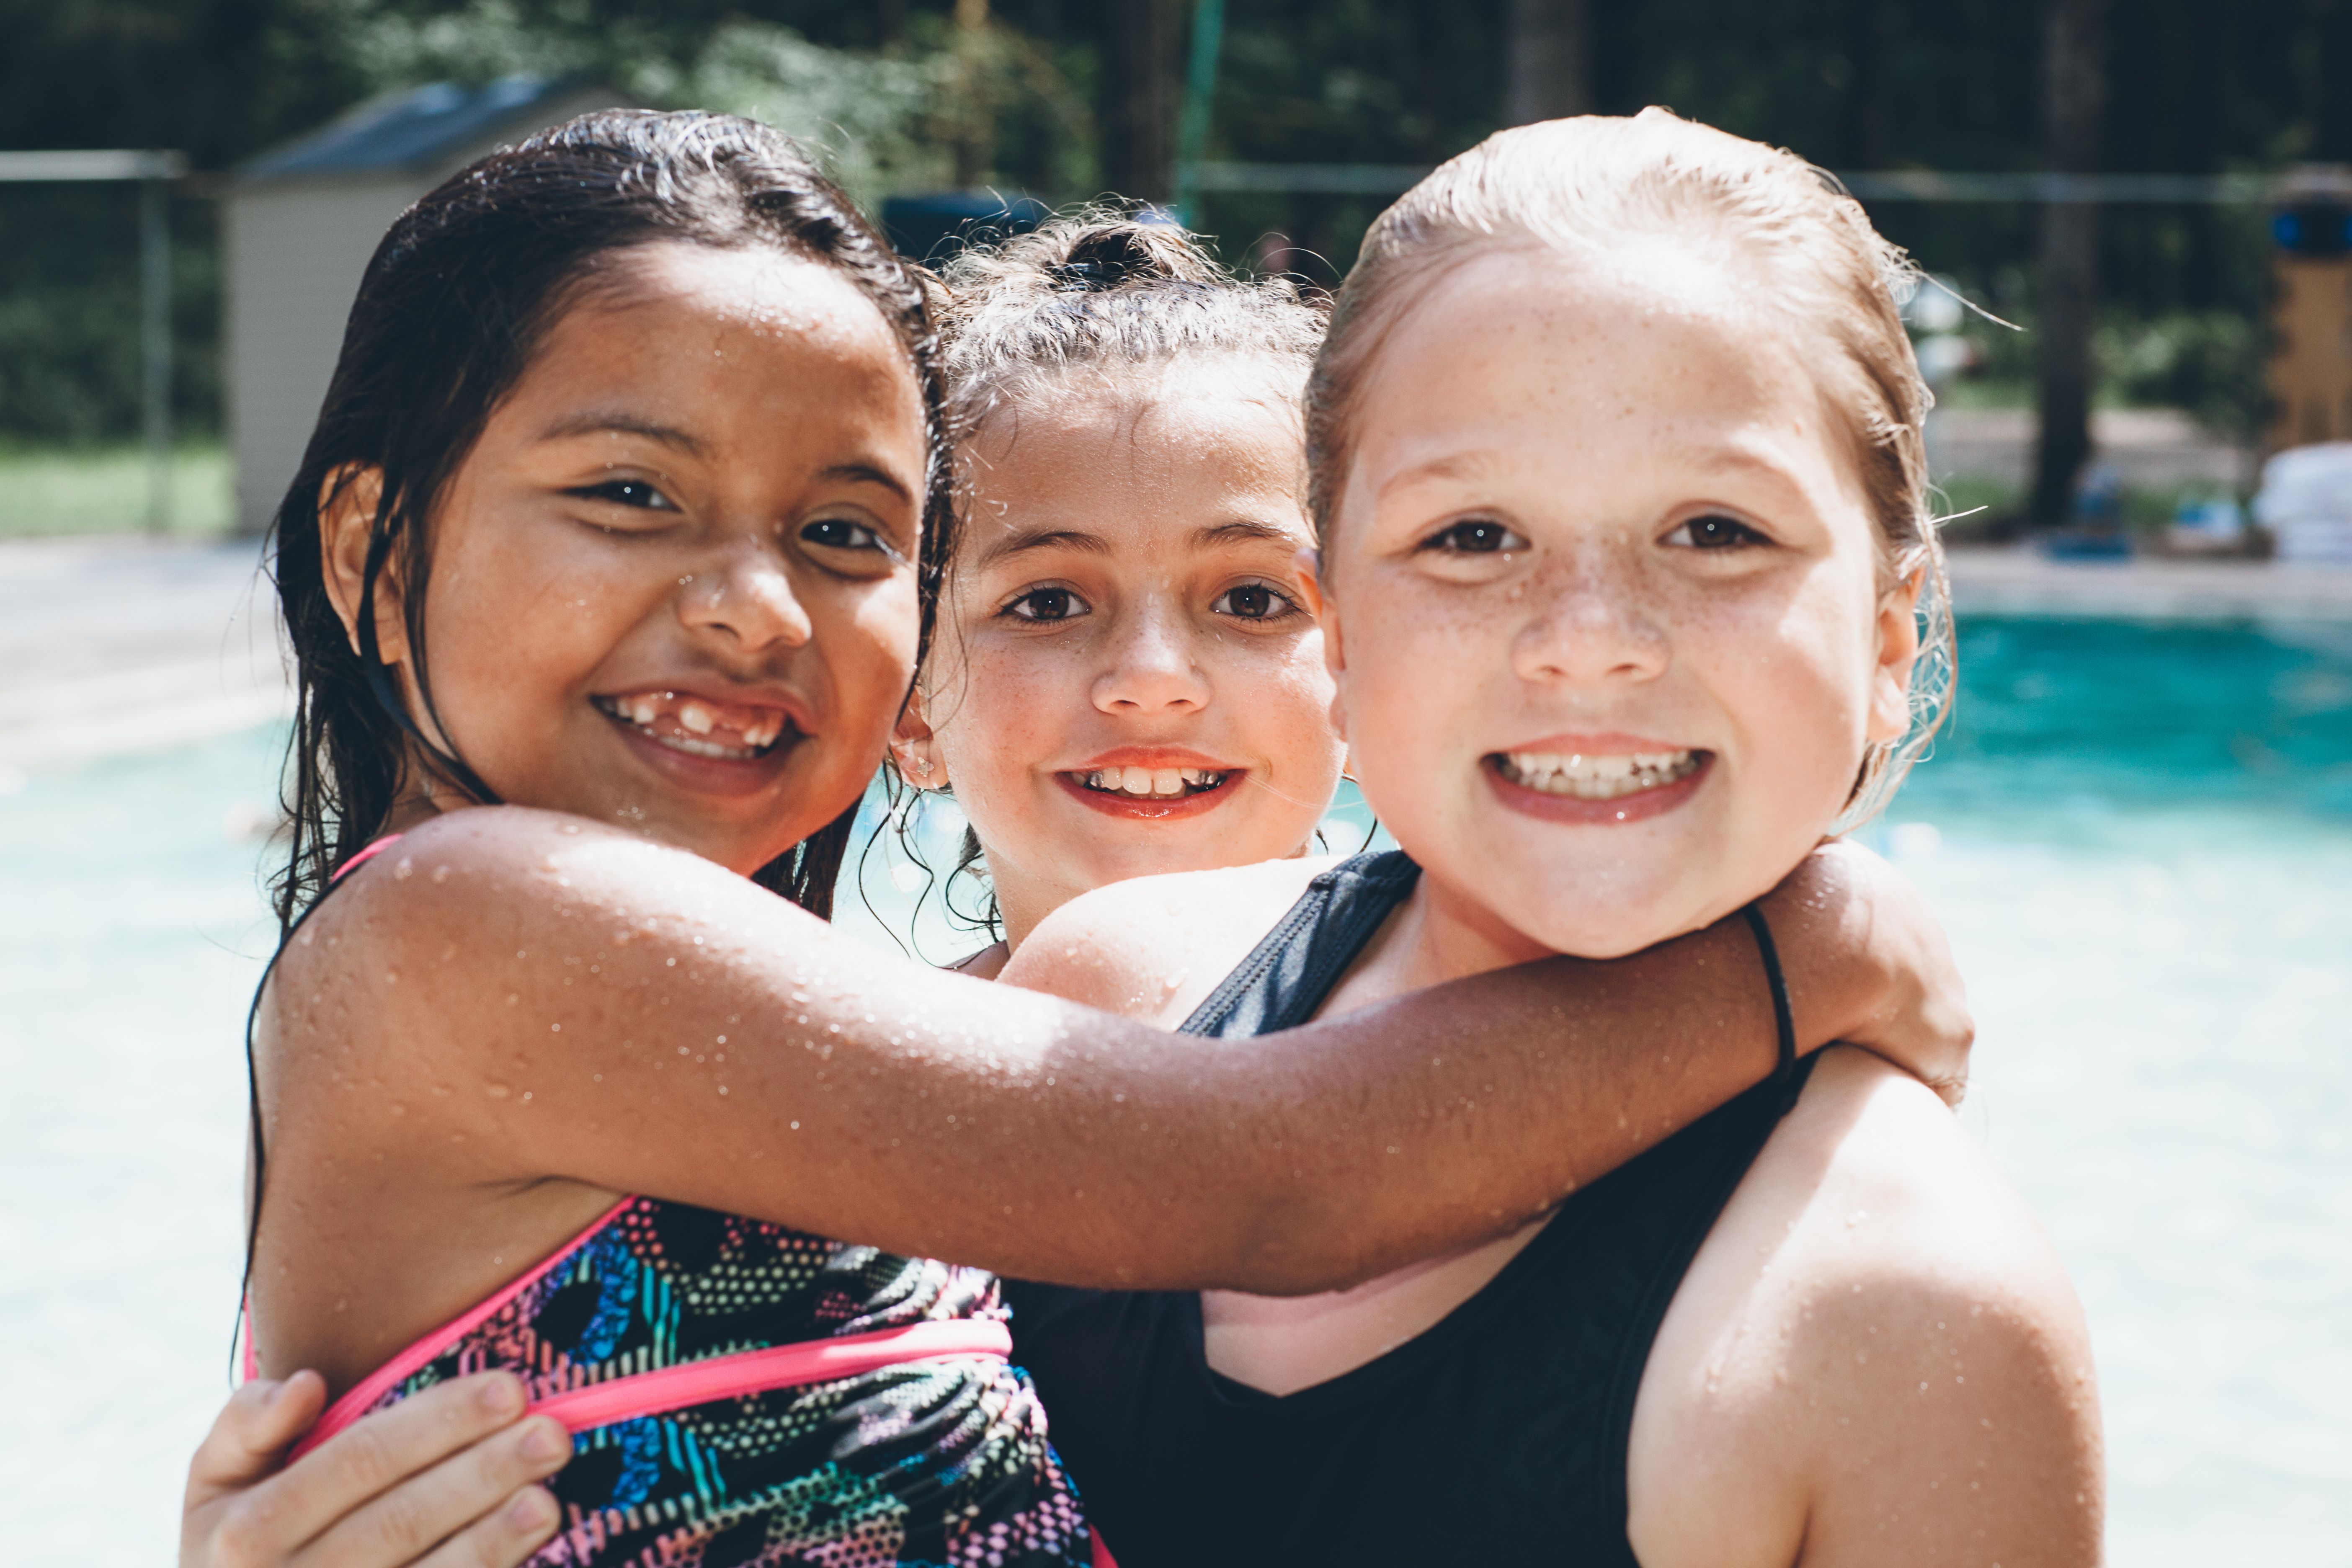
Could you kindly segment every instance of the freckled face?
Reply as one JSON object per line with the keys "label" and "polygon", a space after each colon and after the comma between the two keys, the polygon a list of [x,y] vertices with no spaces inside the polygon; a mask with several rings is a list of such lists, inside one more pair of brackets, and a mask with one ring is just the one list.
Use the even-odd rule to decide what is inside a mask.
{"label": "freckled face", "polygon": [[449,741],[502,798],[628,825],[746,873],[773,858],[855,802],[877,764],[913,666],[919,612],[915,570],[926,452],[919,389],[903,350],[875,307],[830,268],[771,253],[663,244],[628,253],[552,327],[533,363],[493,416],[433,517],[426,626],[432,692]]}
{"label": "freckled face", "polygon": [[988,422],[964,456],[972,488],[941,635],[922,684],[921,717],[935,733],[924,745],[901,748],[901,766],[917,784],[950,784],[986,848],[1000,899],[1015,931],[1076,892],[1139,875],[1244,864],[1298,852],[1329,802],[1344,756],[1329,719],[1331,687],[1297,557],[1311,541],[1301,506],[1301,432],[1295,403],[1266,367],[1240,357],[1159,371],[1078,375],[1029,389]]}
{"label": "freckled face", "polygon": [[1531,249],[1485,255],[1441,279],[1400,321],[1370,372],[1321,586],[1344,723],[1366,797],[1444,895],[1486,911],[1520,950],[1616,956],[1717,919],[1769,889],[1814,845],[1846,801],[1867,742],[1900,735],[1913,636],[1909,591],[1881,592],[1875,539],[1846,437],[1783,328],[1729,287],[1717,264],[1658,248],[1571,260]]}

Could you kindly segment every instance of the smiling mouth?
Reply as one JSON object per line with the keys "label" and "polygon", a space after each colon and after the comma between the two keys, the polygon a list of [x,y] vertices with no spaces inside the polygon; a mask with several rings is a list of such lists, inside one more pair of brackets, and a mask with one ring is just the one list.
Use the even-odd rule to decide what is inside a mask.
{"label": "smiling mouth", "polygon": [[1595,755],[1552,752],[1514,752],[1492,753],[1489,760],[1500,777],[1540,794],[1590,801],[1612,801],[1673,784],[1696,773],[1712,755],[1704,750],[1676,750],[1661,752]]}
{"label": "smiling mouth", "polygon": [[1064,775],[1082,788],[1124,799],[1170,801],[1220,789],[1232,775],[1232,772],[1190,768],[1149,768],[1132,766],[1069,773]]}
{"label": "smiling mouth", "polygon": [[598,710],[656,744],[692,756],[722,761],[753,761],[768,755],[801,733],[782,709],[761,705],[725,703],[687,694],[664,690],[592,696],[591,702]]}

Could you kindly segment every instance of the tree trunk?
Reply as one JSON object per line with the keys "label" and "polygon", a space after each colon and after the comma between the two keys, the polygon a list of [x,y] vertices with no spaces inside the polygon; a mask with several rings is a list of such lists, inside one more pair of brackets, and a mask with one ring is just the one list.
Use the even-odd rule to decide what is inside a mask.
{"label": "tree trunk", "polygon": [[1505,120],[1513,125],[1591,112],[1585,0],[1509,0]]}
{"label": "tree trunk", "polygon": [[1171,195],[1176,65],[1181,25],[1190,12],[1183,0],[1116,0],[1111,16],[1111,46],[1106,57],[1106,174],[1114,192],[1130,198],[1163,203]]}
{"label": "tree trunk", "polygon": [[[2081,469],[2090,455],[2091,333],[2097,299],[2097,209],[2086,203],[2047,202],[2042,208],[2039,285],[2039,433],[2029,519],[2036,526],[2053,526],[2067,520]],[[2049,18],[2044,63],[2045,112],[2051,167],[2061,173],[2091,173],[2096,168],[2099,118],[2104,96],[2104,0],[2057,0]]]}

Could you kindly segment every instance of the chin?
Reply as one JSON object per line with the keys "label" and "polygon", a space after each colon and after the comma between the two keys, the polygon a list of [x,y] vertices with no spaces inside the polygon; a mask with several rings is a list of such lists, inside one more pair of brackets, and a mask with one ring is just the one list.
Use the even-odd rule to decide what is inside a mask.
{"label": "chin", "polygon": [[1622,861],[1559,865],[1546,868],[1532,858],[1469,885],[1482,889],[1480,901],[1535,942],[1554,952],[1593,961],[1624,957],[1711,923],[1724,911],[1713,908],[1708,889],[1693,887],[1668,868],[1629,865]]}

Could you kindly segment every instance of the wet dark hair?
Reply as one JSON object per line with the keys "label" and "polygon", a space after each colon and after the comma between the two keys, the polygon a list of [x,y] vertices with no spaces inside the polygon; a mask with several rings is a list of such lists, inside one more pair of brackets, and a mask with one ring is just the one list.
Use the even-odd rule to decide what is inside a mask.
{"label": "wet dark hair", "polygon": [[[1247,355],[1285,368],[1287,390],[1303,406],[1307,380],[1328,324],[1328,302],[1305,296],[1289,277],[1242,278],[1224,268],[1199,237],[1140,207],[1104,203],[1069,213],[995,246],[966,249],[947,264],[942,318],[949,429],[954,442],[969,441],[997,411],[1017,402],[1025,388],[1066,372],[1153,366],[1205,354]],[[977,834],[967,826],[951,868],[940,879],[920,851],[908,804],[897,798],[894,775],[892,820],[905,858],[943,885],[942,899],[951,922],[996,934],[1002,922]],[[979,887],[973,909],[959,909],[953,894],[967,876]]]}
{"label": "wet dark hair", "polygon": [[[729,115],[613,110],[587,114],[490,154],[453,176],[403,213],[379,245],[362,279],[319,422],[275,520],[277,588],[297,668],[298,705],[284,803],[292,827],[289,859],[271,889],[281,930],[290,929],[342,864],[379,833],[413,763],[486,805],[498,798],[462,759],[425,739],[439,725],[427,671],[425,606],[432,510],[554,321],[618,253],[667,240],[730,250],[767,248],[831,266],[871,300],[903,345],[922,388],[931,459],[919,556],[920,643],[927,647],[955,526],[946,480],[942,384],[925,283],[791,140],[761,124]],[[355,652],[322,581],[321,500],[371,468],[383,476],[368,551]],[[754,875],[755,882],[826,917],[856,809],[856,805]],[[375,642],[373,595],[387,563],[399,583],[422,716],[411,715]]]}

